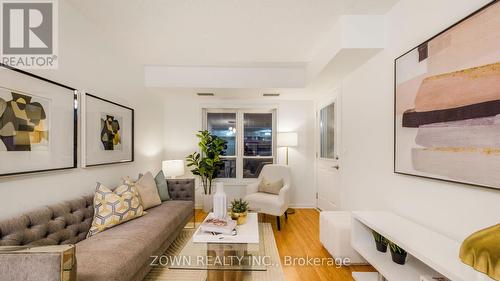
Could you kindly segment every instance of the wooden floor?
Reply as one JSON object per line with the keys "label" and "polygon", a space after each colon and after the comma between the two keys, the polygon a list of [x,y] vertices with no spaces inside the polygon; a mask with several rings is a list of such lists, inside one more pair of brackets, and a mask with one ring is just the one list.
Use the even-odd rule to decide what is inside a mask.
{"label": "wooden floor", "polygon": [[[277,231],[276,224],[276,216],[259,215],[259,221],[272,223],[272,225],[279,252],[282,260],[286,281],[304,280],[345,281],[353,281],[351,275],[352,271],[373,271],[372,266],[352,266],[336,268],[335,266],[285,266],[284,261],[285,256],[298,257],[303,257],[326,258],[332,256],[323,247],[319,240],[319,212],[314,209],[296,209],[296,213],[288,215],[288,221],[283,217],[281,221],[281,231]],[[201,223],[206,215],[200,210],[196,210],[196,221]]]}

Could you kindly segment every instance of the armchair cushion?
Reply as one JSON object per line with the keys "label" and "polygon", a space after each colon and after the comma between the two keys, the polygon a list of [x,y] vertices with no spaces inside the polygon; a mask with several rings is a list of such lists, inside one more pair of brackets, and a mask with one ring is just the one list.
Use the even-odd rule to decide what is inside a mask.
{"label": "armchair cushion", "polygon": [[251,210],[261,213],[265,213],[271,215],[279,216],[283,215],[285,209],[284,204],[280,203],[277,195],[265,193],[257,192],[259,193],[255,193],[245,196],[244,200],[248,202]]}
{"label": "armchair cushion", "polygon": [[277,181],[272,182],[268,180],[264,177],[260,183],[258,187],[258,192],[260,192],[278,195],[284,184],[283,181],[283,179],[280,179]]}

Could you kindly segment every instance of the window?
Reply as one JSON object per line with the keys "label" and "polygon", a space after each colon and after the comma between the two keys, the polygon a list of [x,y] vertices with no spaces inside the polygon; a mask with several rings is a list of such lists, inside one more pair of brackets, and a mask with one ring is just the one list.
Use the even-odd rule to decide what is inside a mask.
{"label": "window", "polygon": [[224,164],[224,168],[219,171],[218,177],[225,178],[236,178],[236,151],[237,147],[236,140],[236,113],[207,113],[207,129],[213,134],[227,141],[227,148],[224,152],[224,156],[223,158]]}
{"label": "window", "polygon": [[335,159],[335,104],[333,103],[325,107],[320,110],[320,157],[327,159]]}
{"label": "window", "polygon": [[243,143],[244,147],[243,160],[243,178],[256,178],[258,177],[263,166],[267,164],[271,164],[274,162],[273,153],[273,113],[243,113],[244,125],[244,134]]}
{"label": "window", "polygon": [[275,159],[275,110],[257,110],[235,109],[204,109],[204,128],[227,141],[227,147],[222,158],[224,162],[224,166],[219,173],[219,178],[233,178],[238,179],[253,178],[257,178],[264,165],[274,163]]}

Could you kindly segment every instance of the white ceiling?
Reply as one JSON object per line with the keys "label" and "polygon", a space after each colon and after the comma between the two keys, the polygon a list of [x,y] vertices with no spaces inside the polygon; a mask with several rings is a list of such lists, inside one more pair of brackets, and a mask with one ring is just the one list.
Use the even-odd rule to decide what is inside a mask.
{"label": "white ceiling", "polygon": [[122,52],[130,60],[142,65],[199,66],[272,67],[308,63],[314,52],[329,33],[339,17],[344,14],[378,14],[386,12],[398,0],[216,0],[66,0],[108,35],[110,45]]}
{"label": "white ceiling", "polygon": [[301,62],[308,61],[315,46],[332,27],[340,14],[349,13],[378,13],[395,2],[391,0],[224,0],[69,0],[69,2],[105,32],[113,43],[132,57],[146,65],[225,65],[244,64],[252,66],[256,64],[279,62]]}

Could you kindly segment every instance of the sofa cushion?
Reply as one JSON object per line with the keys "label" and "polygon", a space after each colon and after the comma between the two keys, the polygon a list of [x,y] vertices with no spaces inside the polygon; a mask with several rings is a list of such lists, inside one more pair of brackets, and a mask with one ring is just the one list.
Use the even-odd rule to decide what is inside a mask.
{"label": "sofa cushion", "polygon": [[93,196],[90,195],[72,200],[37,209],[13,218],[0,222],[0,246],[20,246],[24,245],[35,246],[39,246],[65,244],[74,244],[85,239],[91,224],[93,216]]}
{"label": "sofa cushion", "polygon": [[139,194],[135,186],[123,185],[120,186],[113,191],[99,183],[98,182],[94,197],[94,216],[91,227],[88,233],[87,237],[91,236],[125,222],[141,216],[144,214],[140,199]]}
{"label": "sofa cushion", "polygon": [[171,199],[174,200],[193,201],[194,203],[195,197],[195,179],[167,179],[168,191]]}
{"label": "sofa cushion", "polygon": [[161,204],[161,200],[159,196],[158,191],[155,180],[152,175],[151,172],[147,172],[134,183],[137,188],[141,197],[143,207],[146,210],[152,207],[157,206]]}
{"label": "sofa cushion", "polygon": [[135,180],[129,177],[130,176],[124,176],[126,177],[122,177],[122,184],[129,185],[134,185],[137,180]]}
{"label": "sofa cushion", "polygon": [[78,264],[78,281],[120,281],[129,280],[137,272],[151,261],[151,255],[155,254],[160,246],[173,235],[178,226],[186,221],[193,215],[193,202],[189,201],[166,201],[160,205],[149,209],[147,215],[140,218],[117,226],[99,234],[84,240],[76,245],[77,249],[76,252]]}
{"label": "sofa cushion", "polygon": [[161,169],[157,175],[156,174],[155,180],[157,188],[161,201],[163,202],[171,199],[169,193],[167,183],[167,181],[162,170]]}

